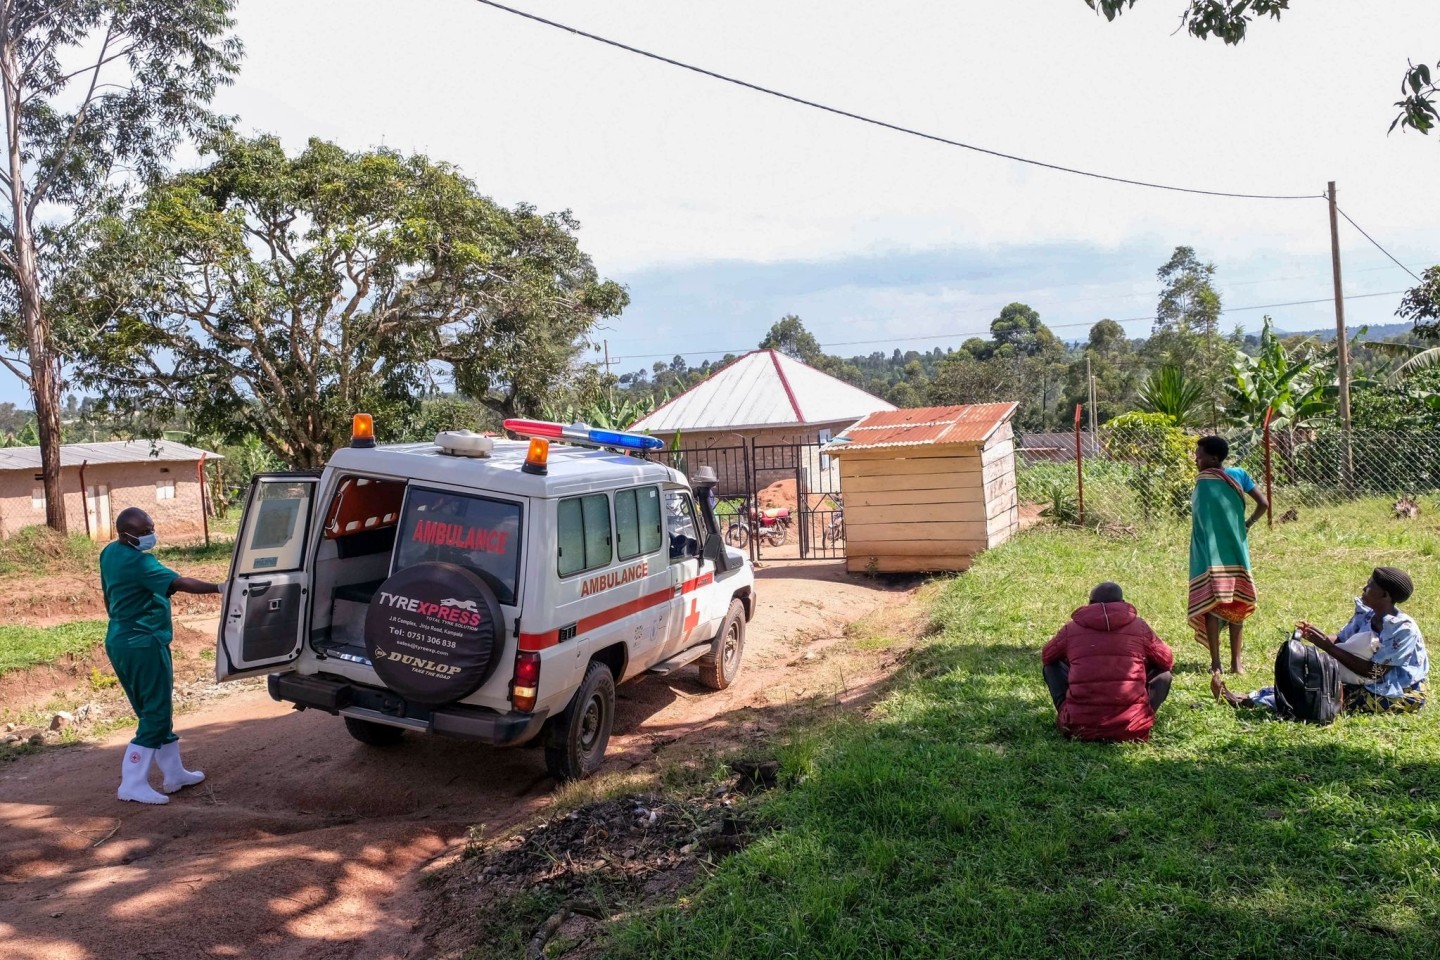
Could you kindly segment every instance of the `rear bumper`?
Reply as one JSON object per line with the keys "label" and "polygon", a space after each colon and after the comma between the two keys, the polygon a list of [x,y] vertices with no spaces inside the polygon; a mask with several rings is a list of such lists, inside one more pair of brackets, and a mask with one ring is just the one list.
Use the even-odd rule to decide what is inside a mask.
{"label": "rear bumper", "polygon": [[541,730],[547,713],[506,713],[460,704],[432,708],[408,702],[391,692],[355,684],[334,677],[277,673],[268,676],[268,692],[275,701],[292,703],[301,708],[315,708],[334,715],[343,715],[412,730],[474,740],[497,746],[522,744],[532,738]]}

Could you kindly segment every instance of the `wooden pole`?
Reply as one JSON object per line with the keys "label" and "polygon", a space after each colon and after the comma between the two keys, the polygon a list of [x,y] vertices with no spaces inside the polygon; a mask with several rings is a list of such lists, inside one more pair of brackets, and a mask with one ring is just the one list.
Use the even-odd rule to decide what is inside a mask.
{"label": "wooden pole", "polygon": [[1353,483],[1353,454],[1352,450],[1348,339],[1344,311],[1343,288],[1339,245],[1336,194],[1336,183],[1330,180],[1327,187],[1332,259],[1332,266],[1337,337],[1337,366],[1342,432],[1342,481],[1348,490]]}
{"label": "wooden pole", "polygon": [[1271,505],[1267,510],[1267,527],[1273,528],[1274,509],[1273,504],[1273,491],[1271,421],[1274,410],[1272,405],[1267,411],[1263,425],[1264,463],[1267,502]]}
{"label": "wooden pole", "polygon": [[210,547],[210,535],[208,521],[209,506],[206,495],[205,470],[206,453],[202,453],[197,465],[197,477],[199,484],[199,497],[205,546]]}
{"label": "wooden pole", "polygon": [[85,526],[87,539],[94,539],[91,526],[88,491],[85,480],[85,470],[89,460],[82,462],[79,468],[79,480],[82,498],[81,506],[85,519]]}
{"label": "wooden pole", "polygon": [[1083,457],[1081,436],[1082,404],[1077,404],[1075,409],[1074,424],[1077,482],[1077,513],[1079,524],[1084,526],[1084,493],[1083,470]]}

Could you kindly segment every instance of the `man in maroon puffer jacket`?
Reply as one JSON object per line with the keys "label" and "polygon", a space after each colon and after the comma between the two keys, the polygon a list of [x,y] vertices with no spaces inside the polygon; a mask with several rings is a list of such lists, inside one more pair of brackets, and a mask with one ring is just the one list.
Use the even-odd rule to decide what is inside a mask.
{"label": "man in maroon puffer jacket", "polygon": [[1159,706],[1166,698],[1172,683],[1173,652],[1125,600],[1120,586],[1106,581],[1092,590],[1089,604],[1076,610],[1069,621],[1042,650],[1043,675],[1058,711],[1058,727],[1069,736],[1088,741],[1147,740]]}

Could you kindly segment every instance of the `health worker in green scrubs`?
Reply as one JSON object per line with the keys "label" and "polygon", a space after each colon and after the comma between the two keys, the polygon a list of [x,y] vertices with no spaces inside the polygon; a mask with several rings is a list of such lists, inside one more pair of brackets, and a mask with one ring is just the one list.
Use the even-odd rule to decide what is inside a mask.
{"label": "health worker in green scrubs", "polygon": [[[175,593],[219,594],[220,585],[182,576],[161,564],[150,552],[157,543],[153,520],[143,511],[134,507],[123,510],[116,519],[117,539],[102,550],[99,563],[102,588],[110,622],[104,646],[120,683],[139,720],[138,729],[123,758],[119,799],[151,804],[167,804],[169,794],[204,780],[204,773],[183,768],[178,739],[172,728],[173,667],[171,657],[172,623],[169,597]],[[152,763],[159,766],[163,776],[162,793],[150,787],[148,776]]]}

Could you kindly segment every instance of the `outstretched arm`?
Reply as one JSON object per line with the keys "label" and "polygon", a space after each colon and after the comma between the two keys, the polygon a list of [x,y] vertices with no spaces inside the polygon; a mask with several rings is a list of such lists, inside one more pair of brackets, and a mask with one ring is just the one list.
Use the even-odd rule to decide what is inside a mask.
{"label": "outstretched arm", "polygon": [[220,584],[203,581],[194,578],[179,576],[172,581],[168,595],[172,595],[176,593],[201,594],[218,594],[222,591]]}

